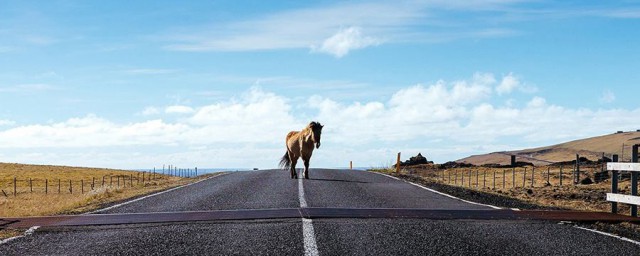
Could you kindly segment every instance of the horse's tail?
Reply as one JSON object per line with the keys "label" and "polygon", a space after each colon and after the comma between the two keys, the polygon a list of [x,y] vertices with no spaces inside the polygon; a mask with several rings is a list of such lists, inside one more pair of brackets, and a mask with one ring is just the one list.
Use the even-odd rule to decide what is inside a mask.
{"label": "horse's tail", "polygon": [[286,170],[290,168],[291,164],[291,162],[288,155],[288,152],[285,152],[284,156],[281,159],[279,163],[279,166],[284,169]]}

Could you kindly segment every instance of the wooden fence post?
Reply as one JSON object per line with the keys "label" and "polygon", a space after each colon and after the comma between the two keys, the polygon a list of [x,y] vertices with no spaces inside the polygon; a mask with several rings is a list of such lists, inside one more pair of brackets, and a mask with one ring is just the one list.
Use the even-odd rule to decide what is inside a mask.
{"label": "wooden fence post", "polygon": [[526,173],[527,167],[524,167],[523,180],[523,186],[521,187],[525,188],[526,186]]}
{"label": "wooden fence post", "polygon": [[560,165],[560,169],[559,173],[560,171],[559,178],[559,186],[562,187],[563,183],[563,165]]}
{"label": "wooden fence post", "polygon": [[547,174],[547,185],[551,185],[550,182],[550,167],[548,167]]}
{"label": "wooden fence post", "polygon": [[483,189],[486,188],[486,170],[484,170],[483,175]]}
{"label": "wooden fence post", "polygon": [[17,184],[16,186],[17,179],[15,176],[13,181],[14,189],[14,197],[18,196],[17,195]]}
{"label": "wooden fence post", "polygon": [[350,163],[350,168],[348,169],[352,170],[353,169],[353,165],[351,160]]}
{"label": "wooden fence post", "polygon": [[496,176],[496,172],[497,171],[493,170],[493,188],[495,191],[495,186]]}
{"label": "wooden fence post", "polygon": [[58,194],[62,193],[61,192],[61,181],[62,180],[58,179]]}
{"label": "wooden fence post", "polygon": [[[631,172],[631,195],[633,196],[637,196],[638,194],[638,172]],[[638,161],[638,151],[640,144],[634,144],[632,148],[632,155],[631,162],[637,163]],[[636,217],[638,217],[637,206],[638,205],[632,204],[631,207],[631,216]]]}
{"label": "wooden fence post", "polygon": [[463,188],[465,183],[464,182],[464,170],[462,170],[461,177],[461,185]]}
{"label": "wooden fence post", "polygon": [[535,173],[535,166],[532,166],[532,176],[531,185],[532,189],[534,187]]}
{"label": "wooden fence post", "polygon": [[92,181],[91,190],[94,190],[95,184],[95,177],[92,177]]}
{"label": "wooden fence post", "polygon": [[81,179],[81,194],[84,194],[84,181],[85,180]]}
{"label": "wooden fence post", "polygon": [[503,169],[503,173],[502,180],[503,183],[502,186],[504,190],[506,187],[506,171],[507,170]]}
{"label": "wooden fence post", "polygon": [[45,194],[48,194],[48,179],[45,179]]}
{"label": "wooden fence post", "polygon": [[574,169],[574,184],[579,184],[580,180],[580,175],[579,154],[576,154],[576,161]]}
{"label": "wooden fence post", "polygon": [[400,166],[401,152],[398,152],[397,156],[396,167],[396,173],[399,174],[400,172]]}
{"label": "wooden fence post", "polygon": [[480,187],[479,186],[479,170],[476,170],[476,188]]}
{"label": "wooden fence post", "polygon": [[454,175],[454,185],[457,185],[457,180],[458,172],[457,168]]}
{"label": "wooden fence post", "polygon": [[512,188],[515,188],[516,186],[516,180],[515,182],[516,178],[515,167],[513,167],[512,170]]}
{"label": "wooden fence post", "polygon": [[[612,172],[611,177],[612,177],[611,186],[611,193],[617,193],[618,191],[618,172],[619,171],[615,170],[610,171]],[[612,201],[611,204],[611,211],[612,213],[617,214],[618,210],[617,203]],[[615,153],[612,157],[612,162],[618,162],[618,155],[616,154]]]}
{"label": "wooden fence post", "polygon": [[29,178],[29,182],[30,190],[31,194],[33,192],[32,179],[33,178]]}
{"label": "wooden fence post", "polygon": [[72,187],[72,182],[73,181],[69,180],[69,190],[71,195],[73,190]]}

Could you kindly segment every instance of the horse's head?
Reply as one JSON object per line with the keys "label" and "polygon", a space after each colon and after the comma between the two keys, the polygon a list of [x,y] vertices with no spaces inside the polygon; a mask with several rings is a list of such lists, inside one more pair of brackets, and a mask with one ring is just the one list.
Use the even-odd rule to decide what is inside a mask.
{"label": "horse's head", "polygon": [[318,122],[312,121],[309,125],[310,130],[311,128],[312,135],[312,139],[315,144],[316,148],[319,148],[321,144],[321,138],[322,128],[325,127]]}

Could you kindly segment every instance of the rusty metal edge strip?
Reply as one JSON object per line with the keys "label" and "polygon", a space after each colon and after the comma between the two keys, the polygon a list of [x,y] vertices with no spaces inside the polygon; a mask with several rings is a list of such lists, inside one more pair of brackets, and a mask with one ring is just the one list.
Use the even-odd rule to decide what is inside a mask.
{"label": "rusty metal edge strip", "polygon": [[538,211],[534,210],[516,211],[507,209],[499,210],[442,210],[398,208],[377,208],[373,209],[361,208],[285,208],[283,209],[260,209],[170,212],[142,213],[116,214],[76,215],[15,218],[5,218],[4,221],[13,221],[5,227],[56,226],[111,225],[183,222],[274,219],[303,218],[311,219],[352,218],[384,218],[407,219],[452,220],[462,219],[471,220],[535,220],[558,221],[591,222],[625,222],[640,223],[640,218],[601,212],[557,211]]}

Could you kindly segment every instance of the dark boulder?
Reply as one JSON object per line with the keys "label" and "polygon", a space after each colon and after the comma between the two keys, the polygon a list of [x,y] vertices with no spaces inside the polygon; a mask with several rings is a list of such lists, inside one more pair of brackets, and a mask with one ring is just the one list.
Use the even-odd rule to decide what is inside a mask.
{"label": "dark boulder", "polygon": [[400,163],[401,166],[409,166],[425,164],[433,164],[433,161],[428,161],[426,157],[422,156],[421,153],[416,154],[418,155],[409,158],[409,160],[405,161]]}
{"label": "dark boulder", "polygon": [[588,177],[583,179],[580,181],[580,185],[581,184],[585,185],[592,184],[594,183],[592,179]]}

